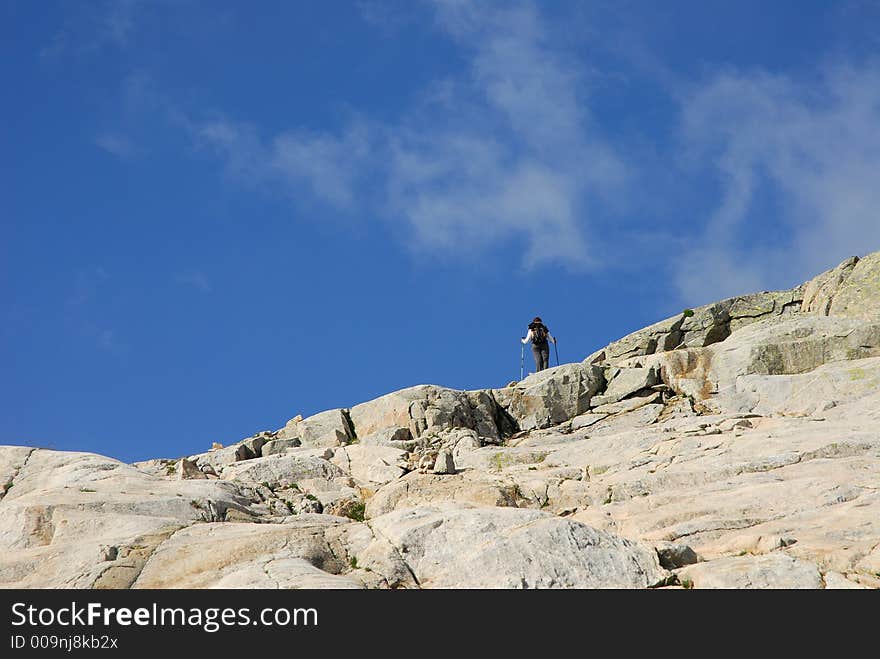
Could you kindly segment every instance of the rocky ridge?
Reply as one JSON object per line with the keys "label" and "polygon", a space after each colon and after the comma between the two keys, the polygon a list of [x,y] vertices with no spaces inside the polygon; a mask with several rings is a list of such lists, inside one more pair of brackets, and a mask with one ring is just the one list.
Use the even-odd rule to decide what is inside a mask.
{"label": "rocky ridge", "polygon": [[422,384],[349,407],[329,410],[200,454],[128,464],[97,455],[13,446],[0,447],[0,587],[139,588],[659,588],[880,588],[880,252],[847,261],[792,290],[755,293],[690,310],[619,339],[580,362],[551,368],[506,387],[468,392]]}

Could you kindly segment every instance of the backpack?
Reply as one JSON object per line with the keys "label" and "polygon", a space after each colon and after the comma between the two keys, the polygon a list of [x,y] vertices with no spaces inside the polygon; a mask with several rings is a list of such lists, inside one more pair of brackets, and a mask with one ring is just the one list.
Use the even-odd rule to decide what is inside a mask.
{"label": "backpack", "polygon": [[546,327],[542,324],[536,324],[530,328],[532,332],[532,343],[538,345],[542,344],[547,343],[548,339],[548,331]]}

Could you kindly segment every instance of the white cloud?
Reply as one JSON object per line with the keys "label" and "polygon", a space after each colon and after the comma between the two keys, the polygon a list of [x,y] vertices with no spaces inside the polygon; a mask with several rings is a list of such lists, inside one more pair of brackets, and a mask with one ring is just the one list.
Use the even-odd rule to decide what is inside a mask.
{"label": "white cloud", "polygon": [[[677,282],[685,296],[704,299],[759,289],[771,284],[777,287],[792,285],[853,255],[860,255],[880,247],[880,188],[877,184],[880,160],[880,65],[870,64],[858,67],[846,66],[828,67],[818,80],[805,84],[782,76],[733,74],[720,75],[685,99],[683,137],[698,164],[711,163],[723,188],[723,198],[712,216],[692,243]],[[773,216],[757,216],[758,194],[770,194],[777,210]],[[751,225],[753,233],[744,240],[743,232]]]}
{"label": "white cloud", "polygon": [[101,3],[71,3],[70,12],[65,19],[64,24],[54,35],[51,42],[40,50],[40,55],[45,58],[56,58],[72,52],[77,55],[93,52],[109,45],[121,48],[128,46],[136,26],[136,19],[142,4],[142,0],[107,0]]}
{"label": "white cloud", "polygon": [[317,197],[335,206],[346,209],[352,208],[358,181],[364,174],[373,150],[372,137],[366,128],[353,124],[340,136],[293,131],[287,131],[275,137],[272,142],[269,164],[272,170],[291,185],[304,182],[310,185]]}
{"label": "white cloud", "polygon": [[410,138],[393,148],[392,165],[389,177],[389,206],[413,229],[416,247],[470,253],[482,250],[496,242],[507,242],[512,234],[526,238],[525,264],[530,265],[553,259],[584,265],[587,253],[582,228],[578,226],[575,215],[576,191],[570,178],[537,161],[524,158],[510,159],[507,147],[489,140],[472,136],[442,134],[418,141]]}
{"label": "white cloud", "polygon": [[141,0],[112,0],[107,6],[107,10],[103,17],[101,34],[103,38],[122,46],[126,45],[134,26],[135,13]]}
{"label": "white cloud", "polygon": [[130,159],[138,155],[139,150],[132,140],[126,136],[118,133],[104,133],[95,138],[95,143],[102,149],[115,156],[124,160]]}
{"label": "white cloud", "polygon": [[[437,3],[439,25],[470,54],[470,68],[460,79],[429,90],[423,109],[396,128],[392,148],[392,166],[388,180],[390,205],[396,216],[412,227],[419,247],[469,251],[516,239],[525,239],[524,263],[529,266],[552,260],[576,267],[591,265],[589,254],[591,214],[605,196],[619,191],[627,178],[627,168],[612,146],[593,133],[587,107],[577,92],[584,84],[576,70],[550,46],[547,30],[532,4],[514,6],[458,1]],[[424,123],[442,127],[438,130],[423,130]]]}
{"label": "white cloud", "polygon": [[304,188],[308,189],[319,199],[337,208],[347,210],[352,208],[360,179],[366,175],[370,157],[375,154],[370,131],[353,122],[342,136],[291,130],[280,133],[268,141],[263,139],[255,126],[223,119],[210,122],[192,129],[198,142],[214,149],[223,156],[230,175],[253,184],[280,184],[293,194]]}
{"label": "white cloud", "polygon": [[269,155],[259,136],[255,127],[244,123],[237,123],[226,120],[215,120],[199,126],[188,125],[198,144],[212,148],[224,158],[227,170],[231,175],[254,184],[265,178],[268,167]]}
{"label": "white cloud", "polygon": [[466,52],[468,67],[453,78],[426,84],[420,102],[402,113],[397,122],[380,126],[357,117],[335,133],[315,133],[294,129],[263,139],[254,127],[228,121],[213,122],[194,129],[199,139],[222,152],[230,172],[251,182],[282,184],[295,193],[307,188],[318,199],[340,210],[366,210],[404,226],[404,241],[418,251],[477,252],[501,243],[524,242],[523,263],[530,265],[553,261],[576,267],[589,266],[590,227],[594,214],[627,183],[628,170],[619,154],[595,131],[582,93],[585,82],[562,54],[555,51],[549,29],[533,5],[458,1],[434,3],[439,29]]}

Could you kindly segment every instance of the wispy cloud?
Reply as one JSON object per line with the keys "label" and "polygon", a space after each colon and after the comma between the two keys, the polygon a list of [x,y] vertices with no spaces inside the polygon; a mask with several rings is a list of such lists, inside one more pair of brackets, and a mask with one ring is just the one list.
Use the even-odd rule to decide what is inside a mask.
{"label": "wispy cloud", "polygon": [[[626,183],[628,172],[621,155],[593,129],[581,75],[552,45],[551,33],[532,4],[513,6],[465,2],[437,2],[437,24],[469,54],[469,68],[458,79],[446,81],[426,93],[424,106],[397,126],[392,144],[392,166],[388,178],[390,209],[413,229],[419,243],[425,247],[467,251],[522,238],[526,266],[554,260],[574,267],[590,265],[591,222],[598,207]],[[435,130],[423,130],[425,124],[436,126]]]}
{"label": "wispy cloud", "polygon": [[307,189],[322,202],[343,210],[352,208],[359,186],[368,173],[368,163],[378,147],[370,142],[376,137],[366,128],[352,122],[341,135],[292,130],[282,132],[268,140],[262,139],[255,126],[226,120],[215,120],[192,128],[194,136],[199,144],[212,148],[223,157],[230,175],[252,184],[283,185],[294,196],[303,189]]}
{"label": "wispy cloud", "polygon": [[295,128],[264,138],[254,126],[227,120],[195,126],[194,137],[222,153],[230,172],[250,182],[281,184],[299,191],[307,189],[319,200],[341,210],[364,208],[406,228],[406,244],[427,252],[471,253],[522,240],[525,265],[554,261],[577,267],[589,265],[592,217],[627,183],[628,169],[621,156],[593,125],[581,76],[556,49],[548,27],[534,5],[456,1],[433,3],[438,29],[467,53],[469,65],[453,79],[436,81],[424,89],[420,103],[404,111],[395,123],[382,125],[357,116],[335,133],[309,133]]}
{"label": "wispy cloud", "polygon": [[140,150],[128,136],[117,133],[104,133],[95,138],[95,144],[105,151],[121,159],[126,160],[133,158],[139,154]]}
{"label": "wispy cloud", "polygon": [[[877,219],[880,197],[877,175],[880,166],[880,66],[877,62],[860,66],[840,65],[827,68],[819,79],[807,83],[765,73],[720,75],[686,97],[683,115],[683,138],[698,165],[711,164],[722,189],[721,201],[699,234],[693,237],[691,255],[681,269],[678,284],[685,295],[702,299],[749,290],[765,282],[796,281],[834,265],[848,256],[862,254],[867,246],[880,245],[880,223]],[[773,199],[773,215],[758,206],[759,194]]]}
{"label": "wispy cloud", "polygon": [[107,7],[107,10],[103,17],[102,34],[106,39],[123,46],[127,43],[135,24],[135,13],[142,0],[112,0]]}
{"label": "wispy cloud", "polygon": [[203,293],[211,293],[213,288],[209,278],[203,271],[194,271],[178,275],[176,279],[178,283],[192,288]]}
{"label": "wispy cloud", "polygon": [[88,53],[107,46],[124,47],[128,46],[136,26],[136,20],[143,4],[143,0],[107,0],[98,4],[73,4],[64,25],[54,35],[49,43],[41,49],[40,55],[45,58],[55,58],[71,52],[78,54]]}
{"label": "wispy cloud", "polygon": [[[554,262],[577,269],[606,264],[607,255],[636,254],[632,261],[651,261],[673,273],[675,288],[691,305],[746,291],[788,286],[880,241],[880,226],[872,209],[880,207],[880,187],[873,184],[880,167],[880,64],[829,67],[812,80],[752,71],[711,72],[702,83],[683,82],[656,54],[639,51],[639,58],[657,66],[640,66],[641,76],[651,76],[671,115],[678,106],[681,120],[677,143],[672,125],[648,126],[638,145],[614,140],[595,110],[592,64],[583,52],[574,52],[539,4],[454,0],[428,1],[438,35],[456,45],[462,66],[444,78],[427,82],[393,121],[353,114],[335,129],[318,132],[295,126],[271,133],[239,119],[181,119],[195,141],[219,154],[230,175],[253,186],[285,192],[296,204],[306,198],[341,212],[394,223],[403,245],[424,255],[485,255],[499,246],[521,246],[521,262],[528,267]],[[717,191],[718,203],[702,217],[675,204],[680,199],[704,201]],[[368,22],[393,26],[394,19],[371,3],[361,5]],[[668,222],[649,200],[652,193],[657,205],[692,217]],[[638,204],[643,216],[621,213]]]}

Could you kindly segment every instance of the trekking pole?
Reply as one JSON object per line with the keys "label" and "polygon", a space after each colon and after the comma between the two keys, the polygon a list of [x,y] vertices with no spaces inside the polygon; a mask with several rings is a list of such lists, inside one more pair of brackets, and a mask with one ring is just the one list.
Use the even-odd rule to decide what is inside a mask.
{"label": "trekking pole", "polygon": [[554,349],[556,356],[557,362],[557,366],[559,366],[559,359],[558,354],[557,341],[554,341]]}
{"label": "trekking pole", "polygon": [[524,379],[523,378],[524,360],[524,345],[521,340],[521,363],[520,376],[520,380]]}

